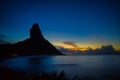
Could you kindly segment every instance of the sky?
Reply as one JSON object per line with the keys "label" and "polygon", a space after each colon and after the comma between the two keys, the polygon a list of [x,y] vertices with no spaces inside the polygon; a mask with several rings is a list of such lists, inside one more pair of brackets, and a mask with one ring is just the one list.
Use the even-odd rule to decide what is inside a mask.
{"label": "sky", "polygon": [[118,0],[0,0],[0,43],[3,43],[8,42],[13,43],[24,40],[30,37],[30,35],[29,31],[32,26],[34,23],[38,23],[42,32],[42,33],[46,39],[56,46],[61,46],[67,48],[75,48],[84,49],[88,47],[93,48],[93,49],[101,47],[103,45],[113,45],[113,46],[116,50],[120,50],[120,35],[119,37],[120,31],[120,1]]}

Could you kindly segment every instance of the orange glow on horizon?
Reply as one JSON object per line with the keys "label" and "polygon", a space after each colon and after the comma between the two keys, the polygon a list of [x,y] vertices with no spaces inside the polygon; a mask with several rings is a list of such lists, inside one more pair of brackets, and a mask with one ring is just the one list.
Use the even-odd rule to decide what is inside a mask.
{"label": "orange glow on horizon", "polygon": [[84,51],[88,49],[86,48],[70,48],[68,49],[75,50],[80,50]]}
{"label": "orange glow on horizon", "polygon": [[[109,45],[107,44],[103,43],[105,44],[99,43],[76,43],[77,47],[75,47],[71,45],[63,44],[63,43],[59,41],[55,41],[54,44],[54,45],[63,47],[64,48],[74,50],[82,50],[83,51],[88,49],[89,48],[93,49],[94,50],[98,48],[102,48],[100,47],[104,45]],[[114,43],[113,47],[116,51],[120,51],[120,46],[119,45],[115,45]]]}

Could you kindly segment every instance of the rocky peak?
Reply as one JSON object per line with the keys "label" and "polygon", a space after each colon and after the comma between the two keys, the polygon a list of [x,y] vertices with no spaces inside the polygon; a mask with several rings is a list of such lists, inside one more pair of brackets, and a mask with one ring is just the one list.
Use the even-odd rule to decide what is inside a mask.
{"label": "rocky peak", "polygon": [[44,38],[42,34],[38,24],[36,23],[34,24],[33,24],[32,28],[30,30],[30,38],[34,40],[37,40],[44,39]]}
{"label": "rocky peak", "polygon": [[30,38],[26,39],[23,41],[17,42],[19,43],[4,45],[0,45],[0,53],[4,53],[2,54],[0,54],[0,59],[3,57],[10,57],[10,55],[14,55],[14,53],[17,55],[21,55],[19,56],[23,55],[22,56],[26,55],[30,56],[28,55],[61,55],[63,54],[59,52],[49,41],[44,38],[42,34],[38,24],[36,23],[35,23],[30,30]]}

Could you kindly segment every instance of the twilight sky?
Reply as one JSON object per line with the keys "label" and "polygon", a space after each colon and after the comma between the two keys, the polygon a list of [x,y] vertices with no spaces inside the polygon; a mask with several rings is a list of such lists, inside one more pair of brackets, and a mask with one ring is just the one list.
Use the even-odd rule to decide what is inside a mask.
{"label": "twilight sky", "polygon": [[62,46],[68,48],[76,48],[83,49],[89,47],[93,48],[94,49],[99,47],[103,45],[109,45],[109,44],[113,45],[115,49],[120,50],[120,1],[118,0],[0,0],[0,43],[5,42],[7,41],[12,43],[23,40],[27,38],[29,38],[29,30],[34,23],[36,22],[39,24],[43,34],[47,40],[48,40],[53,44],[57,46]]}

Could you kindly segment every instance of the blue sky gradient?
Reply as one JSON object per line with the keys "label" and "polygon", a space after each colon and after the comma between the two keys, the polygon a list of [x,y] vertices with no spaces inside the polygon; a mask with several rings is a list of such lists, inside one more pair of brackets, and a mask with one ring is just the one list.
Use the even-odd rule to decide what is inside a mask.
{"label": "blue sky gradient", "polygon": [[106,45],[110,44],[114,46],[116,49],[120,49],[120,35],[119,37],[120,31],[120,5],[119,6],[120,2],[119,0],[0,0],[0,34],[8,37],[6,41],[13,42],[13,43],[18,41],[23,40],[29,37],[29,30],[34,23],[36,22],[39,24],[43,34],[45,37],[47,39],[55,45],[61,45],[63,41],[71,41],[75,42],[78,46],[82,47],[86,47],[88,46],[94,48],[99,47],[102,45]]}

